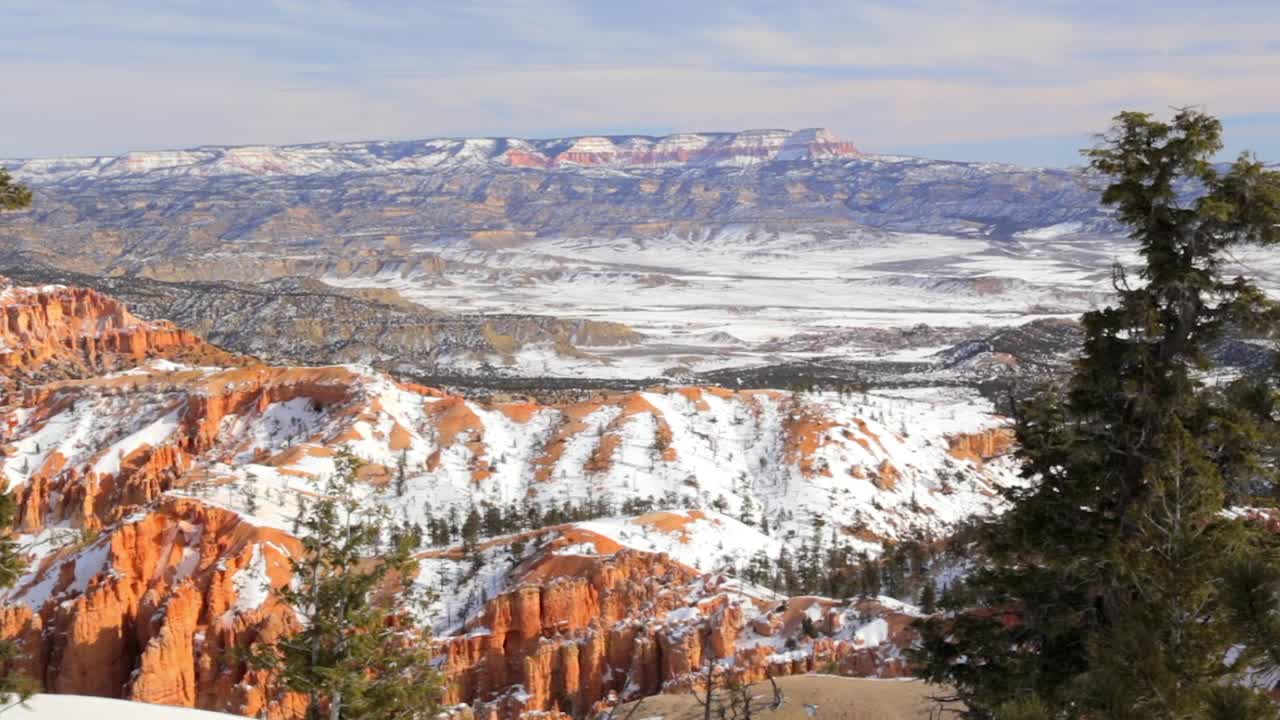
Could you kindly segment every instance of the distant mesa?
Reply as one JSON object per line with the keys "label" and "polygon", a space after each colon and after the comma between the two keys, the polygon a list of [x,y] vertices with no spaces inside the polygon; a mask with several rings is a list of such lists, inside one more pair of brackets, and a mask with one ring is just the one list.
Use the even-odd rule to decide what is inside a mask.
{"label": "distant mesa", "polygon": [[288,176],[497,167],[550,169],[593,167],[627,169],[674,167],[739,167],[776,162],[820,162],[857,158],[864,155],[853,143],[840,139],[826,129],[813,128],[794,131],[771,129],[724,133],[683,133],[659,137],[636,135],[575,137],[555,139],[482,138],[437,139],[397,142],[328,143],[281,146],[208,146],[184,150],[133,152],[111,157],[47,158],[1,162],[24,181],[37,184],[79,179],[126,177],[145,174],[165,176]]}
{"label": "distant mesa", "polygon": [[643,167],[694,165],[743,165],[767,162],[810,161],[860,157],[862,153],[850,142],[840,140],[826,129],[815,128],[796,131],[778,130],[749,130],[737,133],[686,133],[661,137],[633,136],[614,137],[588,136],[556,141],[519,141],[522,147],[514,147],[505,153],[507,164],[517,167],[550,168],[568,166]]}

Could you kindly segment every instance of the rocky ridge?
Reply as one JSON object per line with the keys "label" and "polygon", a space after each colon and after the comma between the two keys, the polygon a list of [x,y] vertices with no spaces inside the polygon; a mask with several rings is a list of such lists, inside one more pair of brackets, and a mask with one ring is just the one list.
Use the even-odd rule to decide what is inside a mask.
{"label": "rocky ridge", "polygon": [[559,406],[525,402],[483,404],[392,380],[362,367],[283,368],[258,365],[230,370],[161,364],[85,380],[52,383],[25,389],[0,438],[6,445],[3,473],[19,494],[23,530],[36,531],[49,519],[92,528],[115,521],[167,491],[195,485],[191,492],[254,494],[264,512],[286,517],[290,508],[278,497],[305,489],[309,479],[331,471],[334,450],[348,446],[366,462],[369,479],[382,482],[402,466],[407,490],[395,503],[408,520],[420,519],[422,504],[464,513],[474,503],[553,505],[602,497],[617,506],[629,500],[661,504],[723,504],[731,513],[780,515],[779,529],[801,532],[815,516],[860,537],[891,539],[927,532],[942,534],[950,524],[999,506],[997,488],[1013,476],[1006,466],[979,466],[951,452],[950,438],[970,434],[1008,434],[997,421],[965,401],[924,401],[873,393],[849,396],[692,387],[606,395]]}
{"label": "rocky ridge", "polygon": [[40,183],[152,174],[208,176],[231,175],[325,175],[492,166],[549,168],[568,167],[737,167],[766,162],[794,162],[858,157],[863,154],[850,142],[838,139],[829,130],[814,128],[801,130],[750,130],[734,133],[689,133],[665,136],[586,136],[555,139],[483,138],[438,139],[397,142],[337,143],[284,146],[205,147],[174,151],[133,152],[116,157],[53,158],[4,162],[20,175]]}
{"label": "rocky ridge", "polygon": [[193,333],[166,321],[143,321],[135,317],[120,302],[89,289],[50,285],[31,287],[16,286],[8,278],[0,277],[0,367],[4,368],[3,379],[8,383],[0,391],[10,392],[16,384],[27,385],[58,378],[83,377],[132,366],[149,359],[161,358],[227,365],[238,362],[232,355],[210,345]]}
{"label": "rocky ridge", "polygon": [[[522,352],[537,350],[590,363],[594,356],[582,347],[626,347],[642,340],[642,335],[619,323],[512,313],[476,314],[434,311],[406,300],[393,290],[345,289],[297,276],[256,283],[211,280],[170,282],[131,277],[104,277],[58,270],[32,262],[4,267],[18,282],[55,282],[95,288],[123,301],[144,317],[165,318],[208,339],[211,343],[275,363],[300,364],[364,363],[392,371],[429,375],[466,360],[501,367]],[[379,272],[379,268],[347,269],[351,272]]]}

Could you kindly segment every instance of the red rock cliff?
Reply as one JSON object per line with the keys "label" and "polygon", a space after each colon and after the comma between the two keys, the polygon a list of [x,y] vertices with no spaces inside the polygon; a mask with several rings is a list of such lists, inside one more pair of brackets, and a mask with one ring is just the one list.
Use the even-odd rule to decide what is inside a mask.
{"label": "red rock cliff", "polygon": [[[231,658],[229,652],[288,629],[291,618],[270,597],[237,590],[256,578],[278,584],[288,581],[287,553],[296,549],[296,542],[285,533],[252,525],[238,515],[191,500],[168,498],[143,515],[78,548],[69,548],[45,559],[29,581],[15,590],[15,603],[0,614],[0,628],[7,637],[17,637],[28,651],[28,670],[50,692],[125,698],[153,703],[255,714],[265,706],[264,679]],[[287,698],[268,713],[273,718],[297,717],[298,706]]]}
{"label": "red rock cliff", "polygon": [[165,322],[145,322],[131,315],[122,303],[92,290],[59,286],[17,287],[0,278],[0,374],[12,379],[35,380],[64,377],[83,377],[97,372],[131,366],[152,357],[181,358],[228,365],[234,359],[232,355],[211,346],[194,334]]}
{"label": "red rock cliff", "polygon": [[955,458],[969,460],[979,465],[988,460],[1008,453],[1016,441],[1015,433],[1011,428],[999,427],[976,433],[954,435],[948,438],[949,452]]}
{"label": "red rock cliff", "polygon": [[[17,524],[22,531],[33,532],[55,521],[66,521],[76,526],[96,528],[120,519],[169,490],[191,480],[185,473],[209,458],[204,455],[218,443],[223,419],[300,398],[319,404],[348,404],[356,390],[352,373],[344,368],[276,368],[258,365],[210,374],[187,372],[48,384],[25,390],[21,404],[38,412],[53,413],[79,402],[119,401],[128,406],[131,391],[157,399],[178,418],[176,426],[161,442],[140,444],[121,457],[112,459],[109,443],[87,463],[70,466],[59,452],[51,452],[30,469],[30,479],[15,490],[20,510]],[[0,427],[0,443],[10,439]],[[99,472],[99,460],[107,463]]]}

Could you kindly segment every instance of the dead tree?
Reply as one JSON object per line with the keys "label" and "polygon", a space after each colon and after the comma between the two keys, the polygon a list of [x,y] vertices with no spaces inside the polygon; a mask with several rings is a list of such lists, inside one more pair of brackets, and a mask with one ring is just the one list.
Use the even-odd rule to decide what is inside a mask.
{"label": "dead tree", "polygon": [[694,686],[693,694],[702,709],[702,720],[753,720],[758,712],[764,710],[776,711],[784,705],[785,695],[772,676],[766,677],[772,689],[769,695],[757,695],[755,691],[758,686],[742,682],[727,672],[721,673],[721,683],[717,686],[716,662],[708,657],[701,674],[702,687]]}
{"label": "dead tree", "polygon": [[715,685],[715,662],[708,653],[705,662],[705,671],[703,675],[703,686],[701,695],[696,685],[692,688],[694,697],[703,709],[702,720],[712,720],[717,704]]}
{"label": "dead tree", "polygon": [[[633,704],[629,711],[620,720],[632,720],[633,717],[644,703],[645,698],[641,698]],[[609,711],[599,720],[616,720],[617,712],[621,706],[621,702],[610,707]]]}

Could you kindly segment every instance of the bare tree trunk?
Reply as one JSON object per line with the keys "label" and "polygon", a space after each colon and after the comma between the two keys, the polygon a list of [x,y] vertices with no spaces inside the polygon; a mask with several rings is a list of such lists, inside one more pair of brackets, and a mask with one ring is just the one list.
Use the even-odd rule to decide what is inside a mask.
{"label": "bare tree trunk", "polygon": [[714,678],[713,674],[715,665],[713,660],[708,658],[706,665],[707,669],[705,685],[706,700],[703,704],[704,709],[703,720],[711,720],[714,694]]}
{"label": "bare tree trunk", "polygon": [[770,705],[770,710],[777,710],[782,707],[784,700],[784,694],[782,690],[778,685],[775,678],[770,673],[768,680],[771,686],[773,694],[773,699]]}
{"label": "bare tree trunk", "polygon": [[341,720],[342,700],[342,696],[341,691],[335,691],[331,698],[329,708],[329,720]]}

